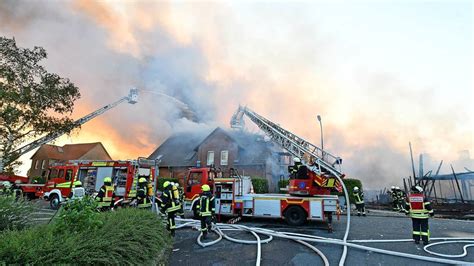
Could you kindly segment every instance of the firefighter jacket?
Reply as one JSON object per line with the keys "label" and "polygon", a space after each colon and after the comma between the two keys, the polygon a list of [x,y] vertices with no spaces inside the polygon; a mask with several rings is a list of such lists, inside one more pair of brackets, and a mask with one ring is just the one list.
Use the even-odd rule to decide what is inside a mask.
{"label": "firefighter jacket", "polygon": [[355,204],[363,204],[364,202],[364,193],[361,191],[357,191],[359,192],[353,192],[353,195],[355,199]]}
{"label": "firefighter jacket", "polygon": [[105,207],[110,206],[114,196],[114,186],[112,185],[109,186],[104,184],[100,189],[98,194],[96,198],[99,200],[99,207]]}
{"label": "firefighter jacket", "polygon": [[138,208],[146,208],[151,207],[151,203],[147,194],[147,189],[148,191],[147,184],[139,184],[138,191],[137,189],[137,194]]}
{"label": "firefighter jacket", "polygon": [[397,195],[398,196],[396,196],[398,200],[405,200],[406,196],[405,192],[401,190],[397,190],[399,191],[396,191]]}
{"label": "firefighter jacket", "polygon": [[199,215],[202,217],[212,216],[215,212],[215,202],[214,197],[211,192],[204,192],[200,197],[198,201],[197,210],[199,211]]}
{"label": "firefighter jacket", "polygon": [[411,218],[420,219],[426,219],[434,215],[434,211],[433,210],[430,202],[425,198],[423,194],[419,193],[413,193],[408,196],[407,201],[405,204],[405,211],[407,215],[409,214]]}
{"label": "firefighter jacket", "polygon": [[168,187],[164,189],[162,193],[160,198],[161,200],[161,206],[159,206],[167,212],[173,212],[179,210],[181,207],[179,203],[179,198],[175,198],[173,194],[171,186],[168,186]]}

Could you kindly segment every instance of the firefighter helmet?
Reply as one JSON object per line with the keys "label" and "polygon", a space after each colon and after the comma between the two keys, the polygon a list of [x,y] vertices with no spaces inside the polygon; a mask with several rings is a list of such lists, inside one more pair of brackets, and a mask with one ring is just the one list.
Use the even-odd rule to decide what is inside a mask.
{"label": "firefighter helmet", "polygon": [[396,190],[400,190],[400,187],[396,186],[395,188]]}
{"label": "firefighter helmet", "polygon": [[293,160],[295,163],[300,163],[301,162],[300,158],[296,157],[294,157]]}
{"label": "firefighter helmet", "polygon": [[146,178],[142,177],[140,178],[139,178],[138,182],[141,183],[146,183],[147,182]]}
{"label": "firefighter helmet", "polygon": [[421,193],[423,192],[423,188],[419,186],[413,186],[412,189],[413,192],[417,193]]}
{"label": "firefighter helmet", "polygon": [[3,184],[4,187],[8,189],[12,186],[11,185],[10,182],[6,181],[4,181]]}
{"label": "firefighter helmet", "polygon": [[170,182],[169,181],[165,181],[163,184],[163,188],[165,188],[169,186],[170,184]]}
{"label": "firefighter helmet", "polygon": [[391,186],[391,190],[395,190],[395,186]]}
{"label": "firefighter helmet", "polygon": [[104,183],[112,183],[112,181],[111,177],[105,177],[104,179]]}
{"label": "firefighter helmet", "polygon": [[355,193],[356,192],[360,190],[359,189],[356,185],[353,189]]}
{"label": "firefighter helmet", "polygon": [[202,184],[202,188],[201,186],[203,192],[209,192],[210,190],[210,189],[209,185],[205,184],[203,186]]}

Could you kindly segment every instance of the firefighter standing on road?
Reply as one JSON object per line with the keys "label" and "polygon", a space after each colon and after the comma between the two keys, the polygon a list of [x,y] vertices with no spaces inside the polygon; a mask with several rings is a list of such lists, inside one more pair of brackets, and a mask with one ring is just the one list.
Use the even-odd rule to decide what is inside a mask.
{"label": "firefighter standing on road", "polygon": [[202,192],[202,193],[199,199],[197,207],[199,214],[201,222],[201,231],[204,239],[206,239],[208,233],[211,228],[211,224],[213,217],[215,213],[215,206],[214,197],[210,189],[209,185],[205,184],[201,186]]}
{"label": "firefighter standing on road", "polygon": [[180,208],[179,199],[174,197],[172,189],[173,189],[171,184],[169,181],[165,181],[163,185],[164,189],[161,195],[161,202],[160,211],[167,214],[168,221],[168,225],[167,228],[170,232],[172,236],[174,236],[176,227],[175,220],[176,213],[178,212]]}
{"label": "firefighter standing on road", "polygon": [[397,195],[398,202],[397,203],[399,211],[403,213],[405,210],[405,206],[406,197],[406,193],[398,187],[396,187]]}
{"label": "firefighter standing on road", "polygon": [[353,195],[355,199],[355,202],[357,210],[357,215],[360,216],[362,212],[363,217],[364,216],[366,216],[365,209],[364,198],[364,194],[356,185],[353,189]]}
{"label": "firefighter standing on road", "polygon": [[142,177],[140,177],[138,181],[137,198],[137,207],[140,208],[150,208],[151,206],[151,202],[148,195],[148,182],[146,178]]}
{"label": "firefighter standing on road", "polygon": [[114,192],[114,186],[113,186],[111,177],[105,177],[104,179],[104,183],[101,187],[96,197],[98,201],[98,206],[101,210],[105,210],[113,208],[113,198],[115,197]]}
{"label": "firefighter standing on road", "polygon": [[398,196],[396,191],[396,187],[394,186],[392,186],[391,189],[390,194],[392,201],[393,211],[399,211],[398,202]]}
{"label": "firefighter standing on road", "polygon": [[418,245],[420,241],[420,236],[423,241],[423,245],[428,245],[430,234],[428,220],[430,216],[433,217],[434,213],[431,204],[423,194],[423,189],[419,186],[414,186],[411,188],[412,192],[408,197],[406,204],[405,213],[412,218],[413,232],[413,238]]}

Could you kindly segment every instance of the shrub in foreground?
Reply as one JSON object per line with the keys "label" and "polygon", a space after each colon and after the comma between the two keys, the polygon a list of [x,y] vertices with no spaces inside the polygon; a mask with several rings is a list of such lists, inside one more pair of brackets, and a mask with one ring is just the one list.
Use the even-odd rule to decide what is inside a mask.
{"label": "shrub in foreground", "polygon": [[0,231],[8,229],[22,229],[26,227],[31,218],[31,214],[33,210],[33,206],[28,202],[22,199],[15,200],[15,196],[0,195]]}
{"label": "shrub in foreground", "polygon": [[166,263],[168,252],[173,244],[162,220],[155,214],[149,211],[130,208],[112,212],[100,213],[99,218],[102,224],[94,229],[74,231],[67,231],[62,227],[58,228],[56,224],[36,227],[21,231],[7,231],[0,235],[0,264],[14,264],[18,263],[39,264],[43,265],[48,264],[69,263],[81,265],[88,264],[110,265],[114,264],[153,265]]}

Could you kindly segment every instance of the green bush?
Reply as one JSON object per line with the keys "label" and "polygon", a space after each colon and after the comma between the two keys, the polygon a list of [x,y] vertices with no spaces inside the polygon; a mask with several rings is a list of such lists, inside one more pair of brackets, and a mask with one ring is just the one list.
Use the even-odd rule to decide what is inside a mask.
{"label": "green bush", "polygon": [[31,219],[31,214],[33,210],[32,204],[22,199],[16,200],[14,196],[10,196],[2,195],[0,198],[0,232],[7,229],[11,230],[22,229],[27,227],[28,223]]}
{"label": "green bush", "polygon": [[[351,179],[347,178],[349,179],[343,179],[345,185],[348,191],[350,202],[353,203],[355,202],[355,199],[353,195],[353,189],[355,186],[359,187],[360,190],[362,190],[362,184],[360,180],[358,179]],[[343,191],[337,194],[340,196],[344,196],[344,192]]]}
{"label": "green bush", "polygon": [[85,196],[85,197],[81,199],[71,200],[66,203],[61,210],[55,225],[56,225],[57,229],[70,232],[75,232],[79,231],[90,230],[98,228],[102,223],[99,214],[97,210],[97,203],[95,199],[89,196]]}
{"label": "green bush", "polygon": [[0,234],[0,265],[9,264],[34,264],[38,265],[57,264],[98,265],[130,264],[137,265],[150,265],[165,264],[173,241],[165,228],[164,222],[156,214],[149,211],[131,208],[99,214],[101,225],[95,229],[78,231],[74,233],[66,231],[57,231],[55,225],[47,225],[39,226],[20,231],[5,231]]}
{"label": "green bush", "polygon": [[165,181],[166,183],[166,181],[178,183],[178,179],[176,178],[171,178],[159,177],[158,180],[158,190],[163,190],[163,185]]}
{"label": "green bush", "polygon": [[278,181],[278,185],[280,193],[286,192],[288,191],[282,191],[281,188],[287,188],[287,187],[289,183],[289,179],[283,179]]}
{"label": "green bush", "polygon": [[268,180],[260,177],[252,177],[252,179],[251,179],[255,194],[256,193],[268,193]]}

